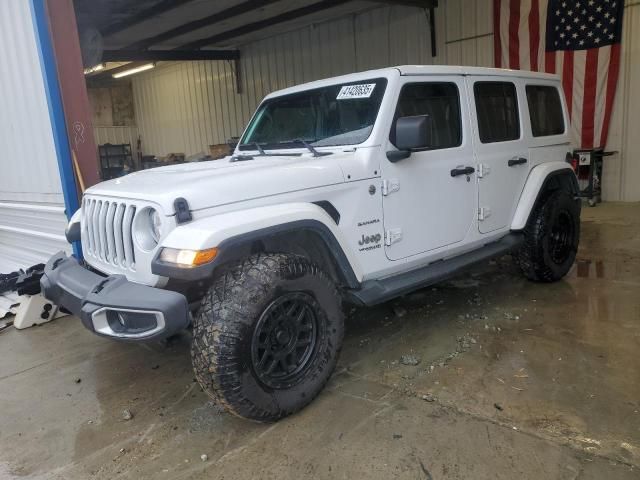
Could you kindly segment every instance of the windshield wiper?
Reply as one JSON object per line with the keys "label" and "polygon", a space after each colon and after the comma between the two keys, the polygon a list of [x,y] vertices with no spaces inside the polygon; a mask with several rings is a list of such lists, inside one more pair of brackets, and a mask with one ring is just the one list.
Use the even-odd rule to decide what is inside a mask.
{"label": "windshield wiper", "polygon": [[306,148],[312,153],[314,157],[318,157],[330,155],[334,152],[325,152],[319,151],[306,141],[302,139],[294,139],[288,141],[282,142],[279,143],[286,143],[301,144]]}
{"label": "windshield wiper", "polygon": [[[245,155],[241,154],[233,156],[231,159],[232,162],[240,161],[253,160],[255,156],[301,156],[301,153],[267,153],[259,142],[253,142],[242,145],[253,146],[260,153],[257,155]],[[290,143],[289,141],[285,143]]]}
{"label": "windshield wiper", "polygon": [[230,162],[235,162],[242,161],[253,160],[254,158],[253,156],[249,155],[234,155],[230,160]]}
{"label": "windshield wiper", "polygon": [[[231,162],[244,161],[251,160],[255,159],[253,155],[245,155],[239,154],[241,155],[236,155],[231,158]],[[260,156],[268,156],[260,144],[256,142],[253,142],[253,143],[249,145],[253,145],[258,151]]]}

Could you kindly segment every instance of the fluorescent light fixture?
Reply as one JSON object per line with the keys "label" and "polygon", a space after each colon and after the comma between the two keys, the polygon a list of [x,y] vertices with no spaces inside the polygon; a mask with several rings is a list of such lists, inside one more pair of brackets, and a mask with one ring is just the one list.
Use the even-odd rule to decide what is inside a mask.
{"label": "fluorescent light fixture", "polygon": [[112,74],[113,79],[114,78],[119,78],[134,74],[148,70],[149,70],[155,67],[155,63],[148,63],[150,64],[146,64],[126,70],[116,73]]}
{"label": "fluorescent light fixture", "polygon": [[101,63],[84,69],[84,74],[87,75],[96,72],[100,71],[106,68],[106,64],[105,63]]}

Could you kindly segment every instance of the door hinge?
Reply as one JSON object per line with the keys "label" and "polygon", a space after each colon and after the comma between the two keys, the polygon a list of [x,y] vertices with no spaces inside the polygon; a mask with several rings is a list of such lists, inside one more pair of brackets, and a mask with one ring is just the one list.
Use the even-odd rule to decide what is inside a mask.
{"label": "door hinge", "polygon": [[398,242],[402,239],[402,232],[400,228],[395,228],[397,229],[392,229],[385,231],[385,245],[388,246]]}
{"label": "door hinge", "polygon": [[400,187],[400,182],[396,179],[385,179],[382,183],[382,193],[385,197],[386,196],[394,192],[399,191]]}
{"label": "door hinge", "polygon": [[480,207],[478,210],[478,219],[479,221],[483,221],[489,217],[491,216],[491,209],[488,207]]}
{"label": "door hinge", "polygon": [[478,178],[482,178],[490,173],[491,170],[489,166],[485,164],[480,163],[479,165],[478,163],[477,174]]}

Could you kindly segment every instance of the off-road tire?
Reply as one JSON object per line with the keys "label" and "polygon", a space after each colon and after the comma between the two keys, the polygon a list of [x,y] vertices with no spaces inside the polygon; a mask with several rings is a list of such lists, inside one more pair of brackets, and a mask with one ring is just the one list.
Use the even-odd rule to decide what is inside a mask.
{"label": "off-road tire", "polygon": [[[324,271],[304,257],[287,254],[256,254],[229,266],[215,276],[195,318],[191,354],[196,377],[205,392],[230,412],[238,416],[258,421],[275,421],[302,409],[320,393],[334,370],[342,343],[344,331],[344,322],[340,296],[333,281]],[[258,368],[253,360],[254,332],[260,331],[257,325],[264,325],[262,318],[279,299],[292,297],[305,299],[313,313],[317,327],[313,351],[308,358],[306,367],[297,374],[299,378],[276,385],[267,384],[259,377]]]}
{"label": "off-road tire", "polygon": [[[544,282],[553,282],[559,280],[567,274],[574,263],[579,243],[580,229],[580,201],[571,194],[565,190],[555,190],[546,195],[532,213],[524,230],[524,244],[515,254],[515,259],[525,277],[533,281]],[[556,249],[559,235],[558,231],[567,230],[562,234],[566,239],[561,250]]]}

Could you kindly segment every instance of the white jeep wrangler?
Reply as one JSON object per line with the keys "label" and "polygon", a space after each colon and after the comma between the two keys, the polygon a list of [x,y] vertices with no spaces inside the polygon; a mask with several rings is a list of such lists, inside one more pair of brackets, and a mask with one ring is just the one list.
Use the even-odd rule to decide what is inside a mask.
{"label": "white jeep wrangler", "polygon": [[551,283],[565,275],[573,264],[579,240],[580,218],[577,180],[566,159],[571,150],[567,109],[559,80],[553,75],[492,69],[436,66],[402,66],[331,78],[272,93],[261,103],[231,157],[221,160],[164,167],[135,173],[90,187],[67,229],[68,241],[81,241],[84,263],[60,253],[49,259],[41,282],[45,296],[76,314],[87,328],[99,335],[130,341],[154,340],[193,326],[192,356],[196,377],[206,392],[235,414],[260,421],[273,421],[303,408],[321,391],[335,366],[343,337],[343,302],[372,306],[441,280],[477,262],[511,251],[526,278]]}

